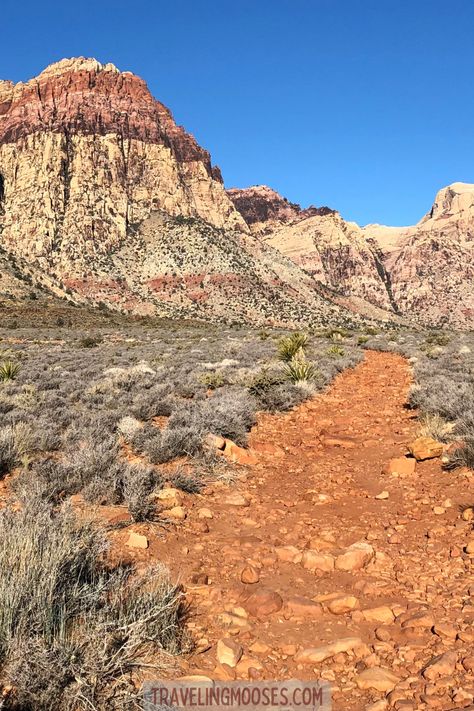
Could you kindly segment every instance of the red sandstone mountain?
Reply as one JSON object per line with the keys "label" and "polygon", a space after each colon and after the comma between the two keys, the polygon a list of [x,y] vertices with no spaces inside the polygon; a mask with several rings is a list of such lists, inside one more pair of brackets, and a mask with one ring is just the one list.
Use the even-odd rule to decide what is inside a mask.
{"label": "red sandstone mountain", "polygon": [[430,213],[417,225],[409,228],[359,227],[328,207],[301,208],[265,186],[225,191],[219,169],[212,166],[210,155],[182,128],[177,126],[169,110],[154,98],[141,78],[92,59],[79,58],[58,62],[27,83],[0,82],[0,296],[23,296],[35,285],[78,302],[103,302],[114,308],[136,313],[230,319],[286,325],[315,323],[349,318],[346,308],[389,321],[402,315],[429,325],[472,326],[474,311],[473,280],[474,186],[456,183],[440,192]]}
{"label": "red sandstone mountain", "polygon": [[102,302],[119,309],[136,313],[244,320],[252,323],[293,324],[343,318],[345,312],[327,300],[316,282],[290,260],[253,236],[224,189],[219,170],[212,167],[209,154],[182,128],[176,125],[169,110],[154,99],[141,78],[92,59],[79,58],[58,62],[27,83],[0,82],[0,247],[6,258],[15,259],[28,270],[28,281],[79,301]]}
{"label": "red sandstone mountain", "polygon": [[456,183],[440,191],[430,212],[414,227],[398,228],[372,225],[362,228],[355,223],[345,221],[337,212],[325,208],[304,210],[292,204],[264,185],[244,190],[229,190],[228,194],[254,233],[292,260],[324,285],[348,298],[353,309],[368,303],[427,325],[448,325],[464,328],[472,327],[474,316],[474,291],[472,287],[474,275],[474,185]]}

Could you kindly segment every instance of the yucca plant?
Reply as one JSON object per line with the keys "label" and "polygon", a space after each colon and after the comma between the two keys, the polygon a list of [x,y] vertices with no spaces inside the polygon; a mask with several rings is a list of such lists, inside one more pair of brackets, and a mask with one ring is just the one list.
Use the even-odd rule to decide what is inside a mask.
{"label": "yucca plant", "polygon": [[20,371],[20,365],[10,360],[4,360],[0,365],[0,381],[7,382],[15,379]]}
{"label": "yucca plant", "polygon": [[288,336],[283,338],[279,341],[278,348],[278,356],[279,360],[289,363],[300,351],[303,352],[307,344],[308,340],[307,334],[300,332],[296,332]]}
{"label": "yucca plant", "polygon": [[344,356],[345,352],[343,348],[335,344],[329,348],[327,352],[329,356],[334,357],[340,357]]}
{"label": "yucca plant", "polygon": [[316,376],[317,370],[314,364],[307,361],[303,350],[301,348],[290,361],[285,364],[284,371],[287,378],[289,380],[295,384],[309,381]]}

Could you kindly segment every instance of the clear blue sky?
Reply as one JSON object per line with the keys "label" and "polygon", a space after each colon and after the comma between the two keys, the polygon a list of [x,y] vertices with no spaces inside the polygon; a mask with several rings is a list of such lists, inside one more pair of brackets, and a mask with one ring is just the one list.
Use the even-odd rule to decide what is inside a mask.
{"label": "clear blue sky", "polygon": [[474,182],[474,0],[312,0],[131,0],[64,2],[2,0],[1,13],[0,77],[17,81],[31,78],[48,64],[63,57],[83,55],[112,62],[145,78],[154,95],[170,107],[176,117],[212,154],[214,162],[220,165],[228,187],[265,183],[301,204],[325,204],[339,209],[345,217],[363,223],[409,224],[416,221],[429,209],[438,188],[455,181]]}

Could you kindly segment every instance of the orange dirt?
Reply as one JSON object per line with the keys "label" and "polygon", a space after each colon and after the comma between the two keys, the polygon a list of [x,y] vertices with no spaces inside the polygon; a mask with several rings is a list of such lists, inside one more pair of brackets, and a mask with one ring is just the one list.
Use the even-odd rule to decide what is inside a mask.
{"label": "orange dirt", "polygon": [[[125,556],[143,564],[159,559],[166,563],[185,586],[192,609],[191,630],[197,645],[196,652],[182,663],[183,674],[203,674],[212,678],[326,679],[334,683],[334,711],[363,711],[388,694],[389,705],[374,708],[412,709],[435,708],[445,711],[466,705],[474,691],[474,674],[461,661],[473,654],[474,584],[472,573],[473,556],[463,552],[468,540],[473,539],[472,522],[462,520],[458,506],[474,502],[474,480],[470,471],[443,472],[439,459],[418,463],[414,474],[399,477],[381,473],[389,459],[406,454],[406,444],[416,436],[417,424],[414,414],[404,406],[412,375],[407,362],[398,355],[368,352],[363,363],[339,376],[327,392],[283,415],[262,415],[251,434],[250,445],[258,454],[258,460],[233,485],[214,484],[202,495],[182,497],[187,517],[167,530],[150,524],[134,525],[111,534]],[[323,553],[330,564],[351,544],[360,540],[372,546],[376,556],[360,570],[311,571],[298,562],[308,546]],[[307,663],[300,651],[352,636],[361,640],[352,651],[339,653],[323,662]],[[236,669],[217,664],[216,641],[231,636],[244,652]],[[386,690],[362,689],[365,670],[378,667],[392,672],[401,682],[386,681],[387,671],[375,672],[385,678]],[[124,546],[131,530],[146,534],[150,544],[148,550],[128,549]],[[429,660],[445,652],[440,669],[422,672]],[[268,591],[263,600],[247,598],[257,590]],[[245,579],[260,578],[258,583],[241,583],[242,569]],[[332,605],[330,597],[351,596]],[[389,498],[374,498],[384,490]]]}

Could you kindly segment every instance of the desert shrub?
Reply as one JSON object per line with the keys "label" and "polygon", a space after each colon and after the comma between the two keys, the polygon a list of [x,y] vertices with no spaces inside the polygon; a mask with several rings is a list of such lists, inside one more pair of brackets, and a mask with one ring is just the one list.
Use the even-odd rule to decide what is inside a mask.
{"label": "desert shrub", "polygon": [[447,460],[444,464],[444,468],[449,469],[453,469],[461,467],[467,467],[474,470],[474,437],[471,439],[467,439],[450,453]]}
{"label": "desert shrub", "polygon": [[0,571],[0,681],[13,689],[4,702],[7,709],[52,711],[121,710],[138,707],[139,693],[130,682],[131,672],[139,682],[140,671],[153,659],[158,673],[170,667],[170,655],[179,653],[185,643],[182,624],[184,611],[180,589],[170,583],[166,570],[159,565],[137,578],[132,568],[106,568],[103,563],[107,544],[102,534],[89,522],[76,519],[69,510],[55,510],[37,505],[15,512],[7,508],[0,513],[1,560]]}
{"label": "desert shrub", "polygon": [[169,385],[160,384],[155,386],[147,391],[138,393],[135,397],[131,409],[132,415],[141,420],[148,420],[158,416],[169,416],[172,410],[171,389]]}
{"label": "desert shrub", "polygon": [[358,335],[357,344],[360,345],[364,345],[370,340],[368,335],[360,335],[359,337]]}
{"label": "desert shrub", "polygon": [[18,462],[19,456],[15,444],[15,440],[14,429],[11,427],[4,427],[0,429],[0,477],[2,477],[10,471]]}
{"label": "desert shrub", "polygon": [[222,373],[218,372],[213,372],[211,373],[206,373],[199,376],[199,382],[207,388],[214,390],[221,387],[225,384],[225,379]]}
{"label": "desert shrub", "polygon": [[308,340],[307,334],[299,332],[295,332],[289,336],[283,338],[279,341],[277,355],[278,353],[278,358],[284,362],[290,362],[293,357],[301,350],[303,350],[307,346]]}
{"label": "desert shrub", "polygon": [[82,338],[81,339],[79,343],[80,347],[85,348],[92,348],[96,347],[102,342],[102,338],[98,336],[86,336]]}
{"label": "desert shrub", "polygon": [[446,333],[433,331],[426,336],[425,340],[427,344],[441,347],[446,346],[450,343],[451,337]]}
{"label": "desert shrub", "polygon": [[249,392],[256,400],[258,409],[272,412],[285,411],[301,403],[307,397],[302,390],[286,380],[285,375],[282,369],[272,369],[267,367],[259,371],[252,377],[248,388]]}
{"label": "desert shrub", "polygon": [[170,479],[171,484],[176,488],[190,494],[196,494],[201,492],[204,486],[204,482],[203,477],[199,474],[197,470],[190,470],[179,469],[173,473]]}
{"label": "desert shrub", "polygon": [[303,353],[302,355],[297,355],[291,359],[288,363],[285,363],[284,370],[286,376],[288,380],[295,384],[312,380],[317,376],[317,370],[314,364],[306,360]]}
{"label": "desert shrub", "polygon": [[136,418],[129,416],[125,416],[117,423],[117,431],[123,436],[126,441],[131,441],[133,437],[141,428],[141,424]]}
{"label": "desert shrub", "polygon": [[20,364],[15,362],[11,360],[4,360],[0,365],[0,381],[7,382],[13,380],[17,377],[19,373],[21,368]]}
{"label": "desert shrub", "polygon": [[167,428],[158,436],[148,441],[145,446],[144,451],[148,456],[151,462],[155,464],[164,463],[183,456],[192,456],[201,452],[203,444],[203,430],[192,424],[190,425],[178,426],[171,428]]}
{"label": "desert shrub", "polygon": [[329,348],[327,352],[327,354],[331,357],[340,357],[344,356],[345,352],[343,348],[335,344]]}
{"label": "desert shrub", "polygon": [[123,479],[123,498],[134,521],[138,522],[152,519],[154,515],[154,507],[150,497],[151,493],[163,485],[163,481],[161,475],[153,468],[140,465],[130,465],[125,471]]}

